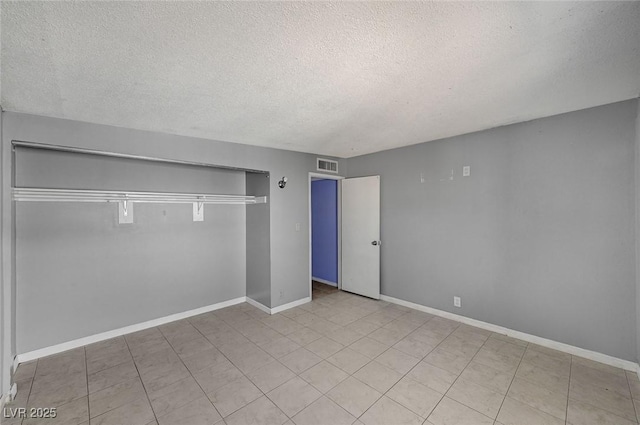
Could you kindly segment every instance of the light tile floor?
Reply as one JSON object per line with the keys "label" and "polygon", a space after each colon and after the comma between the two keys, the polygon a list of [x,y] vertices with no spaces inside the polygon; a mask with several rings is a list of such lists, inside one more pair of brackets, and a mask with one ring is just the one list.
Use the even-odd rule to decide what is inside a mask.
{"label": "light tile floor", "polygon": [[491,424],[512,425],[562,424],[583,425],[614,425],[637,424],[640,407],[640,379],[633,373],[406,308],[314,285],[314,302],[271,316],[247,304],[242,304],[77,349],[20,365],[14,377],[19,389],[16,400],[7,407],[57,407],[57,419],[3,419],[1,424],[166,425],[260,424],[333,425],[347,424],[384,425],[418,424],[433,425]]}

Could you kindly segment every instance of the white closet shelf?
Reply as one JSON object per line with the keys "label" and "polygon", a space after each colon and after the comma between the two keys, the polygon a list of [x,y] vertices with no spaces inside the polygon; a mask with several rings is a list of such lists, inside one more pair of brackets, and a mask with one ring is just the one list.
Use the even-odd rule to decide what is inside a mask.
{"label": "white closet shelf", "polygon": [[119,202],[152,203],[187,203],[210,204],[259,204],[268,202],[266,196],[256,196],[234,195],[181,193],[151,192],[93,190],[61,189],[37,188],[24,188],[14,187],[12,190],[13,200],[21,202]]}

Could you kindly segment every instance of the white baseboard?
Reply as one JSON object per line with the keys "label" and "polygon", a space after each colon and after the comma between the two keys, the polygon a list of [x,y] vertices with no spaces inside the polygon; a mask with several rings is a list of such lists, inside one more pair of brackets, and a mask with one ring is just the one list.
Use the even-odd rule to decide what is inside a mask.
{"label": "white baseboard", "polygon": [[5,405],[11,401],[10,398],[10,394],[8,393],[4,394],[3,393],[0,397],[0,417],[2,417],[4,413],[4,409]]}
{"label": "white baseboard", "polygon": [[325,284],[331,286],[336,287],[339,285],[335,282],[332,282],[327,280],[315,277],[312,277],[312,280]]}
{"label": "white baseboard", "polygon": [[17,384],[13,383],[8,391],[7,390],[5,394],[0,395],[0,418],[4,417],[4,409],[5,405],[15,399],[15,397],[17,393]]}
{"label": "white baseboard", "polygon": [[307,297],[279,306],[272,308],[267,307],[264,305],[248,297],[247,296],[246,302],[255,307],[263,311],[268,314],[272,315],[301,305],[307,303],[311,301],[311,297]]}
{"label": "white baseboard", "polygon": [[0,395],[0,417],[4,416],[5,409],[5,405],[11,401],[10,399],[10,395],[7,393],[8,394],[4,394]]}
{"label": "white baseboard", "polygon": [[17,369],[19,364],[19,360],[17,354],[15,357],[14,355],[13,362],[11,372],[11,376],[13,376],[13,375]]}
{"label": "white baseboard", "polygon": [[248,297],[246,297],[246,302],[251,305],[257,308],[266,313],[272,315],[271,308],[270,308],[257,301],[252,299]]}
{"label": "white baseboard", "polygon": [[518,331],[448,312],[395,298],[385,295],[381,295],[381,300],[400,305],[449,319],[511,337],[570,354],[585,358],[612,366],[635,372],[640,376],[640,366],[636,363],[597,352],[581,348]]}
{"label": "white baseboard", "polygon": [[306,303],[311,302],[311,297],[307,297],[279,306],[275,307],[271,309],[271,314],[275,314],[284,311],[301,305]]}
{"label": "white baseboard", "polygon": [[245,302],[269,314],[275,314],[288,309],[293,308],[311,301],[310,297],[303,298],[271,309],[252,299],[243,296],[238,298],[191,310],[140,323],[74,340],[48,347],[17,355],[14,359],[13,371],[15,371],[20,363],[26,362],[70,350],[76,348],[124,335],[165,324],[171,322],[202,314]]}
{"label": "white baseboard", "polygon": [[133,325],[81,338],[52,346],[17,355],[14,364],[24,363],[28,361],[55,354],[105,340],[146,329],[162,325],[171,322],[224,308],[230,306],[245,302],[247,297],[241,297],[207,306],[175,314]]}

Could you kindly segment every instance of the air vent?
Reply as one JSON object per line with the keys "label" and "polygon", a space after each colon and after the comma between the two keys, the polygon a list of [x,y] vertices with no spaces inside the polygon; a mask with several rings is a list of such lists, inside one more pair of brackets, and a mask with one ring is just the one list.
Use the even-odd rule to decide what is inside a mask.
{"label": "air vent", "polygon": [[334,173],[338,173],[338,163],[337,161],[319,158],[317,158],[317,170],[320,171],[324,171]]}

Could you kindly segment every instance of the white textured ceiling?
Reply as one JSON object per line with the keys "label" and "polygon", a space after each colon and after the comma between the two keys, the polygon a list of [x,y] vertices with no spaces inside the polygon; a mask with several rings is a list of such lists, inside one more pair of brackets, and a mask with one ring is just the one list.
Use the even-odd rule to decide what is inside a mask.
{"label": "white textured ceiling", "polygon": [[640,2],[383,3],[379,2],[340,3],[154,2],[2,2],[2,107],[8,110],[248,144],[348,157],[637,97],[640,92]]}

